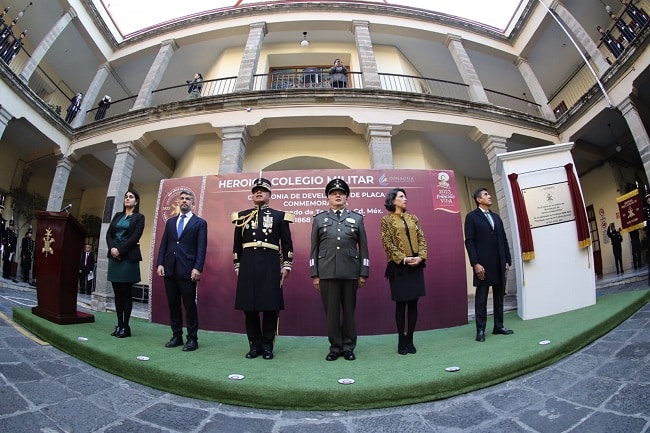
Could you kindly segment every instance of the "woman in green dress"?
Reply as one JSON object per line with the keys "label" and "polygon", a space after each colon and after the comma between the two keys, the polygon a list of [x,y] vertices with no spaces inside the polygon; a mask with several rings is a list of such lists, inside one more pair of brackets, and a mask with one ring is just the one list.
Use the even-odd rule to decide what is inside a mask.
{"label": "woman in green dress", "polygon": [[139,241],[145,227],[145,217],[139,211],[139,193],[133,189],[128,189],[124,196],[124,202],[123,211],[115,214],[109,226],[106,236],[108,251],[108,274],[107,278],[112,284],[118,323],[111,335],[120,338],[131,337],[129,322],[132,310],[132,285],[141,280],[139,263],[142,259]]}

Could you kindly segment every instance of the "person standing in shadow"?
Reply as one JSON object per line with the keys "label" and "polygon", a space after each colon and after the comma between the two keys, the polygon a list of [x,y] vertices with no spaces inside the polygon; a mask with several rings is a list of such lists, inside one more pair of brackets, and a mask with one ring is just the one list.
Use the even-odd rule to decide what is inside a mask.
{"label": "person standing in shadow", "polygon": [[30,227],[22,240],[21,245],[21,262],[22,278],[23,282],[30,283],[30,273],[32,266],[34,249],[35,247],[35,242],[32,238],[32,228]]}
{"label": "person standing in shadow", "polygon": [[514,332],[504,326],[504,313],[503,306],[505,291],[505,285],[511,262],[511,257],[507,239],[502,220],[499,215],[489,210],[492,203],[492,199],[486,188],[478,188],[473,192],[473,197],[477,205],[476,209],[467,214],[464,225],[465,239],[465,244],[469,260],[473,270],[473,283],[476,288],[475,301],[476,335],[476,341],[485,342],[485,330],[487,322],[487,303],[489,288],[492,286],[494,319],[493,334],[510,335]]}
{"label": "person standing in shadow", "polygon": [[[395,317],[398,333],[398,353],[403,355],[416,353],[413,338],[418,316],[418,299],[425,294],[424,268],[427,257],[427,244],[417,216],[406,212],[407,199],[405,190],[401,188],[394,188],[387,193],[384,205],[390,214],[382,217],[380,225],[382,243],[387,256],[388,263],[385,274],[389,281],[391,293],[391,299],[396,303]],[[405,320],[408,308],[408,322]]]}
{"label": "person standing in shadow", "polygon": [[131,337],[129,322],[131,316],[133,303],[132,296],[132,286],[141,280],[140,269],[140,262],[142,258],[139,242],[145,228],[145,216],[139,212],[140,195],[137,191],[130,188],[124,195],[124,201],[123,210],[115,214],[106,233],[106,241],[108,249],[108,265],[107,278],[112,284],[115,302],[115,307],[118,323],[111,335],[120,338]]}
{"label": "person standing in shadow", "polygon": [[93,282],[91,278],[89,281],[89,276],[93,273],[94,269],[95,261],[94,253],[92,252],[91,245],[87,244],[85,246],[84,253],[83,251],[80,258],[79,269],[79,286],[81,294],[86,294],[90,295],[92,292],[92,286]]}
{"label": "person standing in shadow", "polygon": [[[157,256],[157,272],[159,276],[164,278],[165,292],[167,297],[170,314],[170,323],[173,335],[171,339],[166,343],[164,347],[172,348],[183,345],[182,351],[194,351],[198,349],[198,329],[199,325],[196,301],[197,285],[205,264],[207,243],[207,225],[206,221],[192,212],[194,204],[194,194],[188,190],[182,190],[179,195],[179,202],[180,214],[167,220]],[[181,301],[185,309],[187,332],[187,343],[183,343],[183,319],[181,307]]]}
{"label": "person standing in shadow", "polygon": [[607,236],[610,238],[613,250],[617,274],[623,274],[622,253],[622,246],[623,238],[620,232],[620,228],[616,230],[615,224],[611,223],[608,227],[607,232]]}

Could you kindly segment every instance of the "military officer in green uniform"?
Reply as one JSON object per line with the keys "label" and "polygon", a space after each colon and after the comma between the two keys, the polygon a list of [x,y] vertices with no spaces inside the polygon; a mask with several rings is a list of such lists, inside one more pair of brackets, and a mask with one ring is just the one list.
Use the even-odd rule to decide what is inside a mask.
{"label": "military officer in green uniform", "polygon": [[314,216],[311,235],[310,272],[314,286],[320,293],[327,318],[328,334],[331,349],[325,360],[334,361],[341,355],[347,360],[351,361],[356,359],[354,352],[357,339],[355,313],[357,289],[364,285],[369,275],[369,259],[367,239],[362,215],[345,208],[350,191],[348,184],[340,179],[334,179],[327,184],[325,191],[331,208]]}
{"label": "military officer in green uniform", "polygon": [[273,209],[268,206],[271,194],[271,182],[264,178],[258,178],[253,182],[252,193],[253,208],[233,213],[230,218],[235,225],[233,249],[234,266],[238,276],[235,304],[236,309],[244,311],[246,330],[249,342],[249,351],[245,357],[249,359],[256,358],[261,354],[264,359],[273,359],[273,349],[279,313],[284,307],[282,284],[292,270],[293,248],[289,224],[295,220],[292,213]]}

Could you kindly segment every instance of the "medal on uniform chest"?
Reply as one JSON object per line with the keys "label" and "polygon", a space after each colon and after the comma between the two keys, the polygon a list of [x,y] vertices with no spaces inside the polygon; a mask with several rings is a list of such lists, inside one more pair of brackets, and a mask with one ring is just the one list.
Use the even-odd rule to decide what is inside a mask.
{"label": "medal on uniform chest", "polygon": [[269,211],[263,215],[262,221],[263,225],[263,233],[268,234],[272,232],[273,220],[272,214],[271,216]]}

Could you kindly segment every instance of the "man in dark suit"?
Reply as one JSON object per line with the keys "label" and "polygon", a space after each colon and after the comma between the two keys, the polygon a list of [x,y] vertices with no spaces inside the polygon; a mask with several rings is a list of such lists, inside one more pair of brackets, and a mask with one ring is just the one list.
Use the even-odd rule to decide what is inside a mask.
{"label": "man in dark suit", "polygon": [[340,179],[334,179],[327,184],[325,191],[331,208],[314,216],[311,235],[310,272],[314,287],[320,292],[327,319],[330,350],[326,357],[326,361],[334,361],[340,356],[351,361],[356,359],[354,352],[357,340],[355,313],[357,289],[364,285],[369,275],[369,259],[367,239],[362,215],[345,208],[350,191],[347,183]]}
{"label": "man in dark suit", "polygon": [[80,258],[79,267],[79,288],[81,294],[86,294],[90,295],[92,292],[92,286],[93,284],[92,279],[89,281],[88,277],[94,270],[95,261],[94,254],[91,249],[91,245],[87,244],[86,243],[84,253],[83,251]]}
{"label": "man in dark suit", "polygon": [[181,300],[185,309],[187,332],[187,341],[183,347],[182,351],[193,351],[198,349],[198,318],[196,302],[196,287],[205,263],[207,242],[207,224],[205,220],[192,213],[194,202],[194,194],[188,190],[182,190],[179,196],[180,215],[169,219],[166,224],[159,250],[157,260],[157,274],[164,278],[165,289],[170,312],[170,321],[173,337],[164,345],[170,348],[183,345],[182,329],[183,321],[181,306]]}
{"label": "man in dark suit", "polygon": [[[266,178],[259,178],[254,181],[252,189],[252,198],[255,208],[233,213],[230,218],[235,225],[233,248],[233,258],[235,270],[238,274],[235,308],[244,311],[247,337],[249,341],[249,351],[245,357],[249,359],[255,358],[261,353],[263,358],[267,360],[274,359],[273,350],[279,312],[284,306],[282,283],[288,276],[292,268],[293,248],[289,224],[295,220],[292,213],[271,209],[268,205],[271,194],[271,184]],[[260,322],[260,312],[263,318]]]}
{"label": "man in dark suit", "polygon": [[465,244],[470,263],[473,268],[473,283],[476,288],[475,303],[476,333],[476,341],[485,342],[485,331],[487,319],[487,302],[489,287],[492,286],[493,296],[494,323],[493,334],[512,335],[512,330],[506,328],[503,323],[503,303],[507,273],[511,263],[511,257],[503,223],[498,215],[488,209],[492,204],[492,199],[486,188],[479,188],[472,194],[478,208],[466,215],[464,228],[465,234]]}

